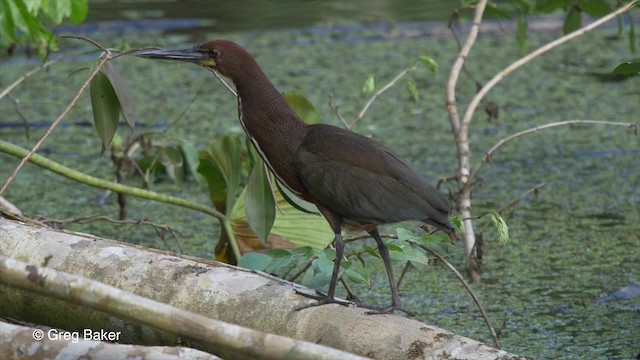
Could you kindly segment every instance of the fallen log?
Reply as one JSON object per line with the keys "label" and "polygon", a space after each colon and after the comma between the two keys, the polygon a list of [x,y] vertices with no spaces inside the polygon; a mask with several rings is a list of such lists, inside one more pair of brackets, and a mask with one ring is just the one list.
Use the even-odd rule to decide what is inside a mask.
{"label": "fallen log", "polygon": [[[364,315],[365,309],[335,305],[327,305],[295,312],[297,306],[310,300],[294,292],[294,288],[306,289],[295,284],[263,274],[224,264],[172,254],[84,234],[73,234],[0,218],[0,254],[32,264],[86,277],[153,300],[211,318],[269,333],[320,344],[375,359],[422,359],[435,358],[486,359],[519,359],[523,358],[415,320],[392,315]],[[123,332],[121,342],[157,346],[174,346],[182,341],[171,334],[58,300],[54,300],[2,284],[0,291],[0,315],[69,330],[92,329]],[[205,345],[187,343],[187,346],[210,351]]]}

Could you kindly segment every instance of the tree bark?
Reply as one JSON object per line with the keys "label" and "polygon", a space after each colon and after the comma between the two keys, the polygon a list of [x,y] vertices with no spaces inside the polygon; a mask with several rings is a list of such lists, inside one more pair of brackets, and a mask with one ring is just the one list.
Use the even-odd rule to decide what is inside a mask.
{"label": "tree bark", "polygon": [[[28,263],[90,278],[126,291],[205,316],[265,332],[320,344],[376,359],[422,359],[442,357],[472,359],[515,359],[522,358],[438,328],[411,319],[390,315],[364,315],[365,309],[335,305],[328,305],[297,311],[296,307],[311,300],[294,293],[295,288],[305,290],[300,286],[266,275],[220,263],[182,256],[82,234],[73,234],[25,224],[0,218],[0,254]],[[178,341],[175,336],[82,307],[3,285],[0,289],[0,315],[73,331],[80,331],[85,328],[122,332],[121,342],[136,344],[174,346]],[[212,350],[195,343],[186,345],[207,351]]]}

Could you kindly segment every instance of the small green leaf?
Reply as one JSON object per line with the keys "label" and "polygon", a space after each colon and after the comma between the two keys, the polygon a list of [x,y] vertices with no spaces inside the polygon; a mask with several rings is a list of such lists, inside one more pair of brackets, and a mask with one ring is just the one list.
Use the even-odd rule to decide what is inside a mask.
{"label": "small green leaf", "polygon": [[415,235],[410,231],[404,228],[396,228],[396,234],[398,238],[398,240],[405,241],[409,240],[410,239],[414,239],[415,237]]}
{"label": "small green leaf", "polygon": [[418,103],[420,100],[419,92],[415,83],[412,79],[408,79],[407,82],[407,90],[409,93],[414,103]]}
{"label": "small green leaf", "polygon": [[95,76],[90,85],[90,94],[94,118],[94,124],[97,132],[102,142],[102,148],[101,153],[103,153],[109,145],[117,129],[120,111],[120,105],[118,99],[112,86],[108,79],[101,70]]}
{"label": "small green leaf", "polygon": [[567,8],[574,0],[545,0],[541,1],[536,1],[536,10],[543,13],[550,13],[557,10]]}
{"label": "small green leaf", "polygon": [[165,169],[166,173],[171,180],[178,183],[182,183],[184,180],[184,161],[183,154],[177,146],[166,146],[162,148],[160,160]]}
{"label": "small green leaf", "polygon": [[503,244],[507,242],[508,242],[509,238],[508,227],[505,221],[500,214],[494,211],[490,211],[489,214],[493,223],[498,231],[499,235],[499,242]]}
{"label": "small green leaf", "polygon": [[102,69],[109,80],[119,101],[122,115],[131,128],[134,129],[136,120],[135,115],[135,111],[132,97],[128,87],[124,79],[116,68],[108,60],[104,65]]}
{"label": "small green leaf", "polygon": [[612,74],[613,76],[617,75],[632,76],[640,74],[640,60],[636,61],[627,62],[620,64],[613,70]]}
{"label": "small green leaf", "polygon": [[380,256],[376,250],[377,249],[372,248],[372,247],[365,244],[363,246],[363,250],[364,250],[369,254],[374,257],[379,258],[380,258]]}
{"label": "small green leaf", "polygon": [[612,11],[611,7],[606,1],[602,0],[579,0],[578,3],[581,9],[589,15],[597,18],[602,17],[606,15]]}
{"label": "small green leaf", "polygon": [[322,121],[319,113],[313,105],[308,99],[298,92],[284,92],[283,96],[288,104],[294,111],[305,123],[310,124],[317,124],[322,123]]}
{"label": "small green leaf", "polygon": [[564,35],[570,33],[580,28],[582,19],[582,15],[580,9],[576,6],[571,6],[566,16],[563,28]]}
{"label": "small green leaf", "polygon": [[418,56],[418,60],[423,64],[430,70],[435,73],[436,72],[438,68],[438,64],[437,63],[434,59],[429,56],[425,55]]}
{"label": "small green leaf", "polygon": [[353,266],[344,271],[343,276],[347,278],[348,280],[358,284],[369,286],[369,275],[367,271],[363,267],[359,266]]}
{"label": "small green leaf", "polygon": [[449,218],[450,222],[454,228],[457,234],[463,234],[465,230],[464,224],[461,216],[456,214],[449,216]]}
{"label": "small green leaf", "polygon": [[362,88],[362,92],[366,95],[371,95],[375,91],[376,83],[375,77],[374,75],[370,75],[366,80]]}
{"label": "small green leaf", "polygon": [[248,269],[262,271],[266,269],[273,261],[273,258],[270,256],[265,254],[252,252],[253,253],[248,253],[241,257],[238,262],[238,266]]}
{"label": "small green leaf", "polygon": [[42,3],[42,12],[52,21],[54,25],[60,25],[63,19],[71,15],[71,4],[70,0],[50,0]]}

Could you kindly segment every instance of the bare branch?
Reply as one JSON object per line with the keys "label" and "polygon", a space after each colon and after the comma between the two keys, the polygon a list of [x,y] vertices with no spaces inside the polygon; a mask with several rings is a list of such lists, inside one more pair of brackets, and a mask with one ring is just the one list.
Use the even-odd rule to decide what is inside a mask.
{"label": "bare branch", "polygon": [[353,128],[356,124],[358,122],[363,118],[370,107],[377,98],[385,92],[392,87],[403,77],[415,70],[418,67],[414,65],[407,68],[403,70],[399,73],[391,80],[386,84],[376,91],[373,94],[360,111],[352,122],[346,127],[349,129]]}
{"label": "bare branch", "polygon": [[[460,125],[460,131],[467,133],[469,124],[472,120],[473,115],[480,102],[484,97],[495,85],[513,72],[534,59],[557,47],[589,32],[622,14],[628,11],[635,6],[636,2],[632,1],[622,6],[616,10],[605,16],[581,28],[555,40],[535,50],[521,58],[504,69],[497,74],[479,90],[468,106]],[[448,96],[447,101],[450,101]]]}
{"label": "bare branch", "polygon": [[487,0],[480,0],[475,8],[475,13],[473,23],[468,36],[451,69],[446,88],[446,105],[452,127],[454,134],[458,133],[460,125],[460,121],[455,96],[455,89],[461,72],[464,66],[464,64],[477,38]]}
{"label": "bare branch", "polygon": [[49,61],[29,71],[15,81],[4,89],[0,94],[0,99],[1,99],[12,91],[16,87],[23,82],[38,72],[50,66],[65,58],[60,56],[59,58]]}
{"label": "bare branch", "polygon": [[463,277],[445,258],[440,255],[435,251],[424,245],[416,241],[411,239],[407,239],[406,241],[413,245],[417,246],[430,253],[434,256],[440,261],[451,271],[452,271],[468,292],[477,306],[482,315],[485,322],[488,327],[496,348],[500,349],[498,338],[496,333],[490,322],[489,318],[477,297]]}
{"label": "bare branch", "polygon": [[85,82],[84,82],[75,96],[67,106],[63,112],[58,116],[33,147],[22,159],[18,165],[4,183],[0,189],[0,195],[2,195],[21,169],[32,156],[42,145],[61,121],[75,105],[90,83],[100,70],[105,63],[110,59],[109,54],[105,53],[90,75]]}
{"label": "bare branch", "polygon": [[466,187],[470,187],[473,179],[483,164],[490,160],[493,155],[500,147],[513,140],[522,136],[542,130],[561,126],[574,125],[582,125],[586,124],[591,125],[606,125],[627,127],[637,132],[638,125],[637,123],[617,122],[590,120],[566,120],[568,121],[555,122],[537,126],[512,134],[501,140],[488,150],[476,166],[471,171],[469,175],[468,180],[463,186]]}

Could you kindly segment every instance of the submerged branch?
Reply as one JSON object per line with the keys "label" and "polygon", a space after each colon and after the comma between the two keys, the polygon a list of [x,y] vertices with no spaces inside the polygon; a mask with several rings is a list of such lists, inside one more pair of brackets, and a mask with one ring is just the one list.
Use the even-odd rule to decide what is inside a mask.
{"label": "submerged branch", "polygon": [[[117,183],[97,178],[67,167],[37,154],[33,154],[28,160],[38,166],[46,169],[70,179],[87,185],[150,200],[166,203],[202,212],[210,215],[222,221],[226,220],[226,216],[214,209],[203,205],[194,203],[183,199]],[[26,158],[28,150],[0,139],[0,151],[17,157]]]}

